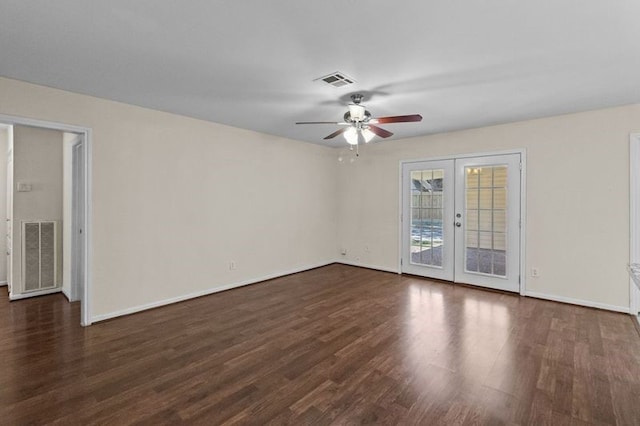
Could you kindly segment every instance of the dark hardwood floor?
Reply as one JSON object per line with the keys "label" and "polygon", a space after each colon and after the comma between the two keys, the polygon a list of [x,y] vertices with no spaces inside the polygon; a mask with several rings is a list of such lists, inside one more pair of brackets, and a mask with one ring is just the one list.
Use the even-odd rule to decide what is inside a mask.
{"label": "dark hardwood floor", "polygon": [[10,303],[0,297],[0,424],[296,424],[567,424],[640,424],[640,338],[630,316],[341,265],[330,266],[85,327],[79,327],[79,307],[58,294]]}

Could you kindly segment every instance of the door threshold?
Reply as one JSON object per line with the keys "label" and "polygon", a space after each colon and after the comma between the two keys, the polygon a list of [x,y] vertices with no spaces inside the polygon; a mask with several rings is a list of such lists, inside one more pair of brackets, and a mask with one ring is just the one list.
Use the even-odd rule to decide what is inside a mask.
{"label": "door threshold", "polygon": [[521,296],[518,291],[514,291],[498,289],[471,284],[440,279],[422,276],[404,272],[400,274],[408,276],[422,279],[444,284],[449,284],[477,290],[482,290],[496,293]]}

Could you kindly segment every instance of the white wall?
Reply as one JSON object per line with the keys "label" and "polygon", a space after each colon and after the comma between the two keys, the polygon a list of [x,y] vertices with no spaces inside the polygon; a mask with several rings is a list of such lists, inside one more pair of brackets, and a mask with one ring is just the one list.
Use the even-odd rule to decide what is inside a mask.
{"label": "white wall", "polygon": [[6,208],[7,197],[6,195],[7,185],[6,181],[7,177],[7,158],[8,136],[8,128],[0,126],[0,233],[2,252],[0,252],[0,285],[5,285],[7,278],[7,258],[5,254],[6,250]]}
{"label": "white wall", "polygon": [[[629,309],[629,280],[626,268],[629,256],[629,133],[640,130],[640,105],[628,106],[437,135],[368,145],[361,150],[360,159],[353,164],[346,162],[340,165],[338,248],[346,248],[348,253],[345,260],[394,270],[398,270],[399,161],[447,155],[527,148],[527,198],[526,261],[528,268],[527,289],[532,292],[581,300],[619,309]],[[529,272],[532,266],[539,268],[540,278],[531,278]]]}
{"label": "white wall", "polygon": [[[336,200],[336,164],[334,150],[240,129],[7,79],[0,77],[0,113],[85,126],[93,128],[93,271],[92,315],[103,317],[114,312],[269,275],[331,262],[335,258]],[[229,261],[235,261],[238,269],[229,271]]]}
{"label": "white wall", "polygon": [[[58,131],[17,125],[13,127],[14,139],[14,157],[13,230],[13,284],[12,291],[14,295],[20,294],[23,288],[22,277],[22,264],[21,247],[22,221],[29,220],[52,220],[58,222],[58,254],[60,254],[62,243],[60,229],[63,219],[62,196],[63,176],[63,133]],[[20,192],[16,189],[20,183],[31,184],[32,190],[28,192]],[[58,285],[61,285],[62,271],[62,257],[58,255]]]}

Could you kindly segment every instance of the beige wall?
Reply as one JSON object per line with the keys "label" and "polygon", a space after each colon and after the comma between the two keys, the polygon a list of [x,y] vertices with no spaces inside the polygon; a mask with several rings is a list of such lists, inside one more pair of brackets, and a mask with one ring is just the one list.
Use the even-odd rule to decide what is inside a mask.
{"label": "beige wall", "polygon": [[[399,161],[450,155],[525,148],[527,152],[527,220],[526,237],[527,289],[532,292],[581,300],[614,307],[629,308],[629,280],[626,268],[629,256],[629,133],[640,131],[640,105],[629,106],[437,135],[368,145],[361,150],[360,159],[354,163],[342,162],[339,168],[339,206],[338,247],[347,249],[346,260],[393,270],[398,269]],[[530,267],[539,267],[540,278],[530,278]]]}
{"label": "beige wall", "polygon": [[[61,252],[62,244],[61,233],[63,217],[62,199],[63,175],[63,133],[58,131],[22,126],[14,126],[14,149],[13,236],[13,284],[12,291],[14,295],[20,294],[23,288],[22,277],[22,264],[21,247],[22,221],[37,220],[50,220],[57,221],[58,250],[57,267],[58,274],[57,283],[61,286],[62,272],[62,259]],[[28,192],[21,192],[17,190],[19,183],[31,184],[32,190]]]}
{"label": "beige wall", "polygon": [[[614,307],[628,307],[629,284],[625,267],[628,260],[628,134],[640,130],[640,105],[630,106],[365,146],[358,161],[337,163],[339,151],[128,105],[0,78],[0,113],[92,127],[94,139],[93,165],[94,315],[103,315],[129,308],[328,261],[338,258],[396,271],[398,252],[398,161],[453,154],[527,148],[527,267],[539,267],[540,278],[526,278],[529,291],[581,300]],[[229,261],[237,262],[237,270],[228,270]],[[348,250],[347,256],[339,256],[340,247]]]}
{"label": "beige wall", "polygon": [[[2,252],[0,252],[0,282],[6,282],[7,278],[7,266],[6,262],[7,258],[5,254],[6,250],[6,206],[7,198],[6,194],[7,186],[7,160],[8,138],[8,128],[0,126],[0,237],[3,240],[0,244],[2,248]],[[0,297],[4,297],[4,294],[0,293]]]}
{"label": "beige wall", "polygon": [[[93,271],[93,315],[101,316],[135,307],[231,284],[332,261],[335,257],[336,201],[335,155],[332,149],[86,96],[0,78],[0,113],[85,126],[93,128]],[[237,269],[229,271],[229,261],[236,261]]]}

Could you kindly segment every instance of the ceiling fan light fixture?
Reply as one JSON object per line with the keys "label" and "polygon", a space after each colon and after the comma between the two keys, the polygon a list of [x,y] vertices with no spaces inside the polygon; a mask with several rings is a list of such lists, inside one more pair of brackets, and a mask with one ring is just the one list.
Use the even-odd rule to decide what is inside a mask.
{"label": "ceiling fan light fixture", "polygon": [[352,121],[363,121],[365,117],[365,110],[364,106],[353,104],[349,104],[348,109],[349,107],[349,113]]}
{"label": "ceiling fan light fixture", "polygon": [[353,145],[357,145],[358,143],[358,132],[355,127],[352,127],[343,133],[344,137],[348,143],[348,144]]}
{"label": "ceiling fan light fixture", "polygon": [[365,143],[369,143],[373,138],[375,135],[370,129],[366,128],[362,130],[362,135],[364,139]]}

